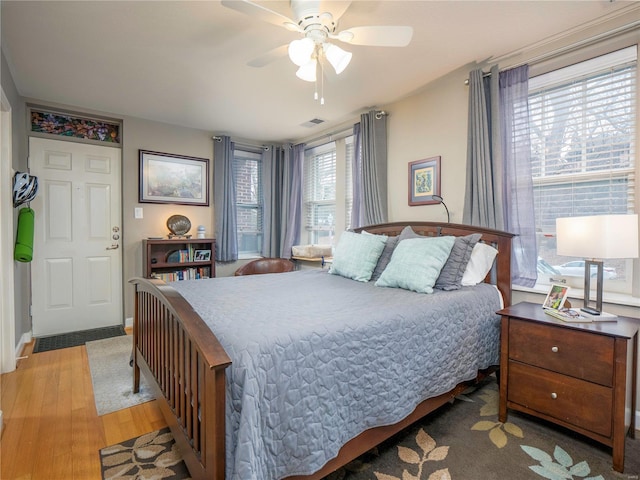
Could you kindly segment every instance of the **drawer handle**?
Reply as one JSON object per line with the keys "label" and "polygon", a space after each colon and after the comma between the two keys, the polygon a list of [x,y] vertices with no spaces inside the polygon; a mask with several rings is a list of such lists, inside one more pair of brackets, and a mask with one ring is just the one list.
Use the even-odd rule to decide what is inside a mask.
{"label": "drawer handle", "polygon": [[551,398],[553,399],[557,399],[558,395],[557,397],[557,393],[553,392],[551,394]]}
{"label": "drawer handle", "polygon": [[557,353],[559,350],[557,346],[553,346],[551,349],[551,350],[553,353]]}

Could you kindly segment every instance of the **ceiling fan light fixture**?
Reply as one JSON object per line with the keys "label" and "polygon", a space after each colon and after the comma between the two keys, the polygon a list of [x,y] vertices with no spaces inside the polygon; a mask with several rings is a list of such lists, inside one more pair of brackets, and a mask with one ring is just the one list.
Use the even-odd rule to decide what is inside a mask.
{"label": "ceiling fan light fixture", "polygon": [[340,74],[347,67],[350,62],[352,57],[352,53],[348,52],[337,46],[333,44],[325,44],[323,49],[326,57],[330,64],[332,65],[336,72],[336,74]]}
{"label": "ceiling fan light fixture", "polygon": [[309,38],[296,39],[289,44],[288,51],[289,57],[293,63],[300,67],[305,66],[310,61],[315,48],[315,42]]}
{"label": "ceiling fan light fixture", "polygon": [[316,82],[316,77],[317,63],[316,59],[312,59],[304,65],[300,66],[296,73],[296,76],[301,79],[308,82]]}

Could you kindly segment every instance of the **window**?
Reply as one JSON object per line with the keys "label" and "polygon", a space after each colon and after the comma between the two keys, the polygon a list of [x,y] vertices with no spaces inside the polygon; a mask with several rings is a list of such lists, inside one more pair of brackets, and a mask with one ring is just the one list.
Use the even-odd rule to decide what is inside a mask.
{"label": "window", "polygon": [[333,245],[335,234],[349,228],[350,224],[352,201],[351,171],[354,148],[353,143],[353,136],[308,149],[305,153],[303,226],[305,230],[302,235],[307,234],[306,243],[312,244]]}
{"label": "window", "polygon": [[[529,79],[530,128],[536,223],[538,238],[538,283],[547,283],[557,275],[566,276],[572,286],[582,288],[584,275],[584,263],[575,258],[558,256],[556,252],[555,219],[559,217],[633,213],[638,188],[635,182],[636,128],[636,73],[637,51],[635,46]],[[605,260],[605,290],[631,293],[633,261],[625,259]]]}
{"label": "window", "polygon": [[237,221],[238,253],[242,257],[261,255],[263,234],[263,203],[262,180],[262,167],[261,154],[237,149],[234,152],[233,168],[236,191]]}

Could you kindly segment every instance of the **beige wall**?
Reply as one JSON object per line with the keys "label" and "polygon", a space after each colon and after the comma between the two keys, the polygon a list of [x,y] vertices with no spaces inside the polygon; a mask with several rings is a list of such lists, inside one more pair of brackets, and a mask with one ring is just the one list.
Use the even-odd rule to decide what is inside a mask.
{"label": "beige wall", "polygon": [[437,156],[441,156],[441,194],[451,214],[451,222],[461,222],[463,209],[466,161],[467,112],[467,88],[464,84],[469,68],[463,68],[453,72],[430,84],[419,92],[398,102],[388,105],[383,108],[389,115],[388,124],[388,165],[389,217],[390,221],[403,220],[446,221],[446,209],[441,205],[408,206],[408,162]]}
{"label": "beige wall", "polygon": [[[125,117],[123,124],[123,181],[122,185],[123,197],[123,257],[124,267],[123,276],[125,284],[124,290],[125,318],[131,318],[133,314],[133,289],[127,282],[130,278],[143,275],[142,262],[142,239],[152,236],[166,236],[169,232],[166,223],[167,218],[174,214],[182,214],[189,218],[192,225],[190,233],[195,237],[198,224],[205,226],[207,237],[213,237],[214,225],[213,192],[213,149],[212,132],[185,128],[137,118]],[[139,153],[140,149],[209,159],[209,207],[197,206],[138,203],[139,169]],[[143,208],[143,219],[134,219],[134,207]]]}

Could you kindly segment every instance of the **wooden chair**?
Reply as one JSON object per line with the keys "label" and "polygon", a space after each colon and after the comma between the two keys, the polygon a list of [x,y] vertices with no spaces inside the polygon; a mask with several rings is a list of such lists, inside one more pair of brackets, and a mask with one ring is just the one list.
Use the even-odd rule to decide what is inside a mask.
{"label": "wooden chair", "polygon": [[253,260],[237,269],[234,274],[236,276],[273,273],[280,273],[293,271],[295,268],[295,264],[288,259],[278,258],[262,258]]}

